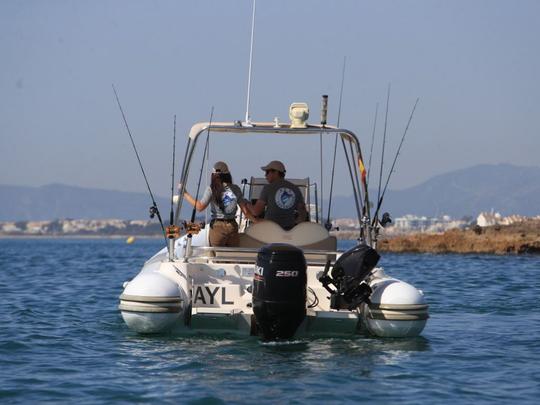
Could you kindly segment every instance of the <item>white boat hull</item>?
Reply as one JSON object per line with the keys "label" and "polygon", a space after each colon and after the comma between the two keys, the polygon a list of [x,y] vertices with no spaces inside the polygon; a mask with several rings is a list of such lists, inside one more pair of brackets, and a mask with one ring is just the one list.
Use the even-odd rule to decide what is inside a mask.
{"label": "white boat hull", "polygon": [[[383,214],[380,223],[378,217],[382,194],[372,220],[366,173],[358,138],[352,131],[327,125],[309,125],[305,122],[280,123],[276,122],[219,122],[197,123],[191,129],[183,165],[175,219],[181,214],[191,165],[199,137],[205,133],[234,134],[265,134],[279,137],[311,135],[320,139],[324,136],[340,137],[346,152],[345,157],[353,189],[359,229],[358,238],[363,243],[343,254],[337,251],[337,238],[329,233],[328,226],[319,215],[317,188],[310,178],[294,179],[287,176],[287,180],[295,184],[307,206],[314,204],[314,216],[303,217],[301,204],[297,204],[298,223],[291,229],[285,229],[271,220],[248,220],[241,214],[237,215],[239,236],[236,248],[209,247],[208,225],[203,229],[192,221],[182,223],[183,232],[191,233],[173,242],[177,233],[176,228],[169,228],[169,253],[166,248],[159,252],[144,265],[140,273],[126,285],[120,300],[120,310],[127,325],[138,333],[158,333],[168,331],[195,332],[236,331],[243,334],[259,334],[265,339],[284,339],[304,335],[350,335],[363,331],[382,337],[406,337],[419,335],[427,322],[428,310],[422,292],[408,284],[385,275],[383,270],[375,268],[380,256],[375,251],[380,228],[390,221],[389,214]],[[251,177],[247,201],[260,201],[262,191],[268,183],[268,178]],[[296,111],[306,113],[306,106],[294,104]]]}
{"label": "white boat hull", "polygon": [[[125,322],[129,328],[139,333],[160,333],[164,332],[185,333],[238,333],[244,335],[253,334],[254,324],[251,289],[255,263],[241,263],[213,262],[203,258],[185,263],[181,258],[171,262],[166,258],[166,251],[162,251],[146,263],[138,275],[131,281],[125,284],[119,307]],[[295,337],[308,336],[348,336],[364,331],[376,336],[387,337],[409,337],[419,335],[424,328],[428,315],[428,309],[421,291],[402,281],[386,276],[381,268],[374,269],[367,282],[373,290],[370,304],[365,303],[355,310],[330,310],[329,293],[324,289],[318,279],[324,268],[322,263],[318,265],[307,265],[307,298],[306,318],[297,330]]]}

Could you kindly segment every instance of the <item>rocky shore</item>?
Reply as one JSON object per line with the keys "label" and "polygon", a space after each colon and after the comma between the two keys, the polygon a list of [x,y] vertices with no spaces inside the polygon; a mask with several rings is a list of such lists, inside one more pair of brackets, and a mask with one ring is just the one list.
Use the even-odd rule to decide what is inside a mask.
{"label": "rocky shore", "polygon": [[469,229],[453,229],[440,234],[433,234],[419,233],[381,239],[378,246],[378,250],[388,252],[435,253],[450,253],[467,254],[472,253],[495,254],[540,254],[540,220],[532,220],[510,225],[498,225],[487,227],[476,226]]}
{"label": "rocky shore", "polygon": [[[473,253],[498,254],[540,254],[540,219],[531,219],[509,225],[498,225],[487,227],[481,227],[477,226],[466,229],[452,229],[442,233],[411,233],[394,236],[390,233],[380,235],[378,250],[385,252],[437,253],[456,253],[460,254]],[[38,221],[0,222],[0,238],[41,237],[86,237],[93,238],[139,236],[144,237],[162,237],[161,228],[155,221],[141,220],[112,220],[68,220]],[[330,232],[339,239],[356,239],[359,234],[359,229],[348,229]]]}

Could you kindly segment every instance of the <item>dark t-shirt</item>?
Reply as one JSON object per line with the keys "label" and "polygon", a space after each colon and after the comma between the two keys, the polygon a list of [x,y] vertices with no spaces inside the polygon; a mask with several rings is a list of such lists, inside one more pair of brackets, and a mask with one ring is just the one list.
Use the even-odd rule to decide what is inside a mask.
{"label": "dark t-shirt", "polygon": [[277,223],[284,229],[292,229],[295,225],[295,214],[298,204],[303,202],[303,197],[298,187],[292,183],[284,179],[280,179],[272,183],[265,185],[261,192],[260,199],[266,203],[266,208],[265,219],[271,220]]}

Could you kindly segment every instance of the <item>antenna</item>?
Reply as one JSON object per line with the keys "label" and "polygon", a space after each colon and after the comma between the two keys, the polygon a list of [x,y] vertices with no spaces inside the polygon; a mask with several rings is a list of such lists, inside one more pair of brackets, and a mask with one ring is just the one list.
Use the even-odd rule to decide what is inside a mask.
{"label": "antenna", "polygon": [[251,124],[250,109],[250,104],[251,82],[252,69],[253,53],[254,33],[255,23],[256,1],[257,0],[253,0],[252,21],[251,33],[250,48],[249,67],[248,72],[248,76],[247,99],[246,105],[245,124]]}
{"label": "antenna", "polygon": [[342,73],[340,90],[339,103],[338,111],[337,126],[339,129],[340,122],[341,110],[342,102],[343,90],[345,74],[346,62],[346,56],[344,56],[343,62]]}

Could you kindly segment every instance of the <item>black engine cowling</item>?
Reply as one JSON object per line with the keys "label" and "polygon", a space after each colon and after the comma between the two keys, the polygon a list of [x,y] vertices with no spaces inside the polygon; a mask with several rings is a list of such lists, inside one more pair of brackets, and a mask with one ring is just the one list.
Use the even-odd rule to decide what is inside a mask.
{"label": "black engine cowling", "polygon": [[[325,288],[331,293],[330,300],[330,307],[334,309],[346,309],[351,310],[357,307],[363,302],[369,302],[369,297],[372,291],[368,284],[364,281],[378,262],[380,256],[374,249],[364,244],[360,244],[343,253],[335,263],[331,271],[331,277],[328,276],[329,264],[327,266],[323,274],[319,279]],[[334,285],[335,289],[331,289],[330,285]]]}
{"label": "black engine cowling", "polygon": [[266,245],[258,251],[257,262],[254,275],[252,297],[253,309],[258,329],[258,333],[265,340],[273,340],[288,339],[293,337],[298,327],[306,317],[306,285],[307,281],[306,262],[302,250],[287,244],[274,243]]}

